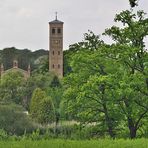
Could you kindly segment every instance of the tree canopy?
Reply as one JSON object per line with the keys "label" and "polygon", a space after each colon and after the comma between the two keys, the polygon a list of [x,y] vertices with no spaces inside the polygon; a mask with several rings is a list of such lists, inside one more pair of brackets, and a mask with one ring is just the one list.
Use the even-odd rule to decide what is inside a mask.
{"label": "tree canopy", "polygon": [[[104,35],[110,36],[114,41],[113,45],[108,45],[102,42],[95,34],[91,33],[86,36],[84,42],[73,45],[73,48],[78,49],[70,58],[69,64],[71,68],[71,71],[65,78],[66,91],[64,92],[65,104],[67,107],[67,113],[77,120],[83,123],[96,123],[101,128],[108,132],[110,136],[114,138],[118,134],[119,130],[124,130],[128,128],[130,137],[135,139],[138,129],[143,127],[148,114],[147,101],[148,96],[147,95],[148,91],[147,86],[147,76],[148,66],[147,68],[148,55],[147,51],[145,47],[144,39],[148,34],[147,24],[148,22],[143,11],[138,11],[136,15],[132,11],[126,10],[116,15],[115,22],[119,22],[123,24],[122,28],[115,26],[105,30]],[[92,37],[95,38],[92,41]]]}

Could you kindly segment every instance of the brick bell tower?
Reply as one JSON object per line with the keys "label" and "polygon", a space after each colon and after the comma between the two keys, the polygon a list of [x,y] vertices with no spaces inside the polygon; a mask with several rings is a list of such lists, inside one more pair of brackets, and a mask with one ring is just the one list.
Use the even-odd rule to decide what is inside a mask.
{"label": "brick bell tower", "polygon": [[60,78],[64,77],[63,76],[63,24],[64,24],[63,22],[58,20],[57,17],[57,11],[56,13],[56,17],[54,21],[49,22],[49,70],[50,72],[54,72],[56,76],[57,75]]}

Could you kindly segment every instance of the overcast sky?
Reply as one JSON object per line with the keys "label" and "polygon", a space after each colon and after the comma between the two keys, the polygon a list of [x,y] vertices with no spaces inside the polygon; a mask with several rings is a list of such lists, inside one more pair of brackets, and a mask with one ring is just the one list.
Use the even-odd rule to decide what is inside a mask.
{"label": "overcast sky", "polygon": [[[13,46],[17,48],[22,49],[27,48],[32,50],[43,49],[48,50],[48,22],[55,19],[55,12],[58,11],[58,19],[64,22],[64,49],[67,49],[69,45],[77,42],[82,41],[84,33],[88,32],[88,30],[92,30],[94,33],[99,34],[103,33],[105,28],[111,27],[114,23],[113,21],[115,14],[123,10],[129,9],[129,5],[128,0],[0,0],[0,49],[7,47],[11,47]],[[139,5],[137,9],[142,9],[146,12],[148,12],[148,0],[140,0]],[[105,40],[109,42],[106,38]],[[145,40],[148,42],[148,39]]]}

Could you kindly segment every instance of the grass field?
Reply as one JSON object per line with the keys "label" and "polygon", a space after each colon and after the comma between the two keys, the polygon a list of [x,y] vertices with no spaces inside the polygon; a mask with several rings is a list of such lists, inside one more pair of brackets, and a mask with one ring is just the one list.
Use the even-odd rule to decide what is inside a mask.
{"label": "grass field", "polygon": [[130,140],[122,140],[124,139],[116,140],[110,140],[104,139],[106,140],[91,140],[81,141],[63,140],[45,140],[33,141],[29,140],[13,141],[0,141],[0,148],[148,148],[148,139],[144,139]]}

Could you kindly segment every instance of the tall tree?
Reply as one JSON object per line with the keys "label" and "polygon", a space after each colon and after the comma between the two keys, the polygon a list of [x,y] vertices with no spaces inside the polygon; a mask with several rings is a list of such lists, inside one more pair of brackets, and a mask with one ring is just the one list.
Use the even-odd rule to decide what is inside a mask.
{"label": "tall tree", "polygon": [[25,81],[24,76],[19,72],[11,71],[7,73],[2,76],[0,82],[0,101],[9,102],[13,102],[18,104],[22,104],[23,103],[23,99],[25,99],[25,97],[23,93],[23,91],[25,87]]}
{"label": "tall tree", "polygon": [[27,110],[28,108],[29,110],[29,106],[30,102],[33,92],[36,88],[39,88],[45,91],[50,87],[51,82],[53,78],[53,75],[51,74],[48,73],[50,72],[44,72],[44,75],[43,73],[39,73],[39,71],[34,71],[29,79],[27,80],[25,90],[24,88],[24,92],[23,90],[25,97],[26,95],[26,99],[27,101],[25,106]]}
{"label": "tall tree", "polygon": [[63,91],[64,91],[61,83],[58,77],[56,76],[54,76],[52,80],[49,88],[47,88],[47,92],[48,94],[52,99],[52,101],[54,106],[55,114],[55,133],[58,134],[57,131],[57,127],[61,118],[61,105],[60,107],[63,95]]}
{"label": "tall tree", "polygon": [[147,65],[148,57],[147,49],[145,47],[144,38],[147,37],[148,33],[148,18],[145,18],[145,13],[142,11],[138,11],[136,16],[132,11],[127,11],[120,12],[122,13],[116,15],[115,20],[117,22],[121,22],[124,26],[125,27],[121,28],[114,26],[111,28],[106,30],[105,34],[110,36],[116,43],[112,45],[112,49],[114,52],[114,58],[119,61],[123,66],[124,71],[120,80],[119,85],[120,98],[119,105],[120,106],[122,111],[126,118],[128,127],[129,129],[130,137],[135,139],[137,131],[140,127],[142,125],[143,121],[148,113],[148,80],[148,69]]}
{"label": "tall tree", "polygon": [[[91,34],[87,34],[86,39],[80,47],[79,51],[73,55],[71,62],[72,72],[66,76],[65,80],[65,84],[67,88],[64,94],[65,104],[69,105],[67,108],[69,113],[77,120],[81,121],[83,123],[92,123],[94,122],[98,124],[100,128],[105,128],[104,132],[108,132],[111,137],[114,138],[116,133],[116,128],[118,125],[117,113],[119,116],[119,112],[117,107],[113,108],[115,101],[111,99],[114,98],[115,81],[112,80],[116,71],[118,67],[113,60],[105,59],[105,55],[104,50],[108,50],[108,48],[103,42],[99,40],[98,36],[95,36],[91,31]],[[99,44],[93,43],[94,39]],[[93,35],[93,41],[91,40]]]}
{"label": "tall tree", "polygon": [[51,98],[46,95],[45,91],[41,90],[40,88],[36,88],[33,93],[33,94],[30,105],[30,113],[32,118],[38,122],[43,124],[47,124],[53,122],[54,120],[55,115],[53,103]]}

